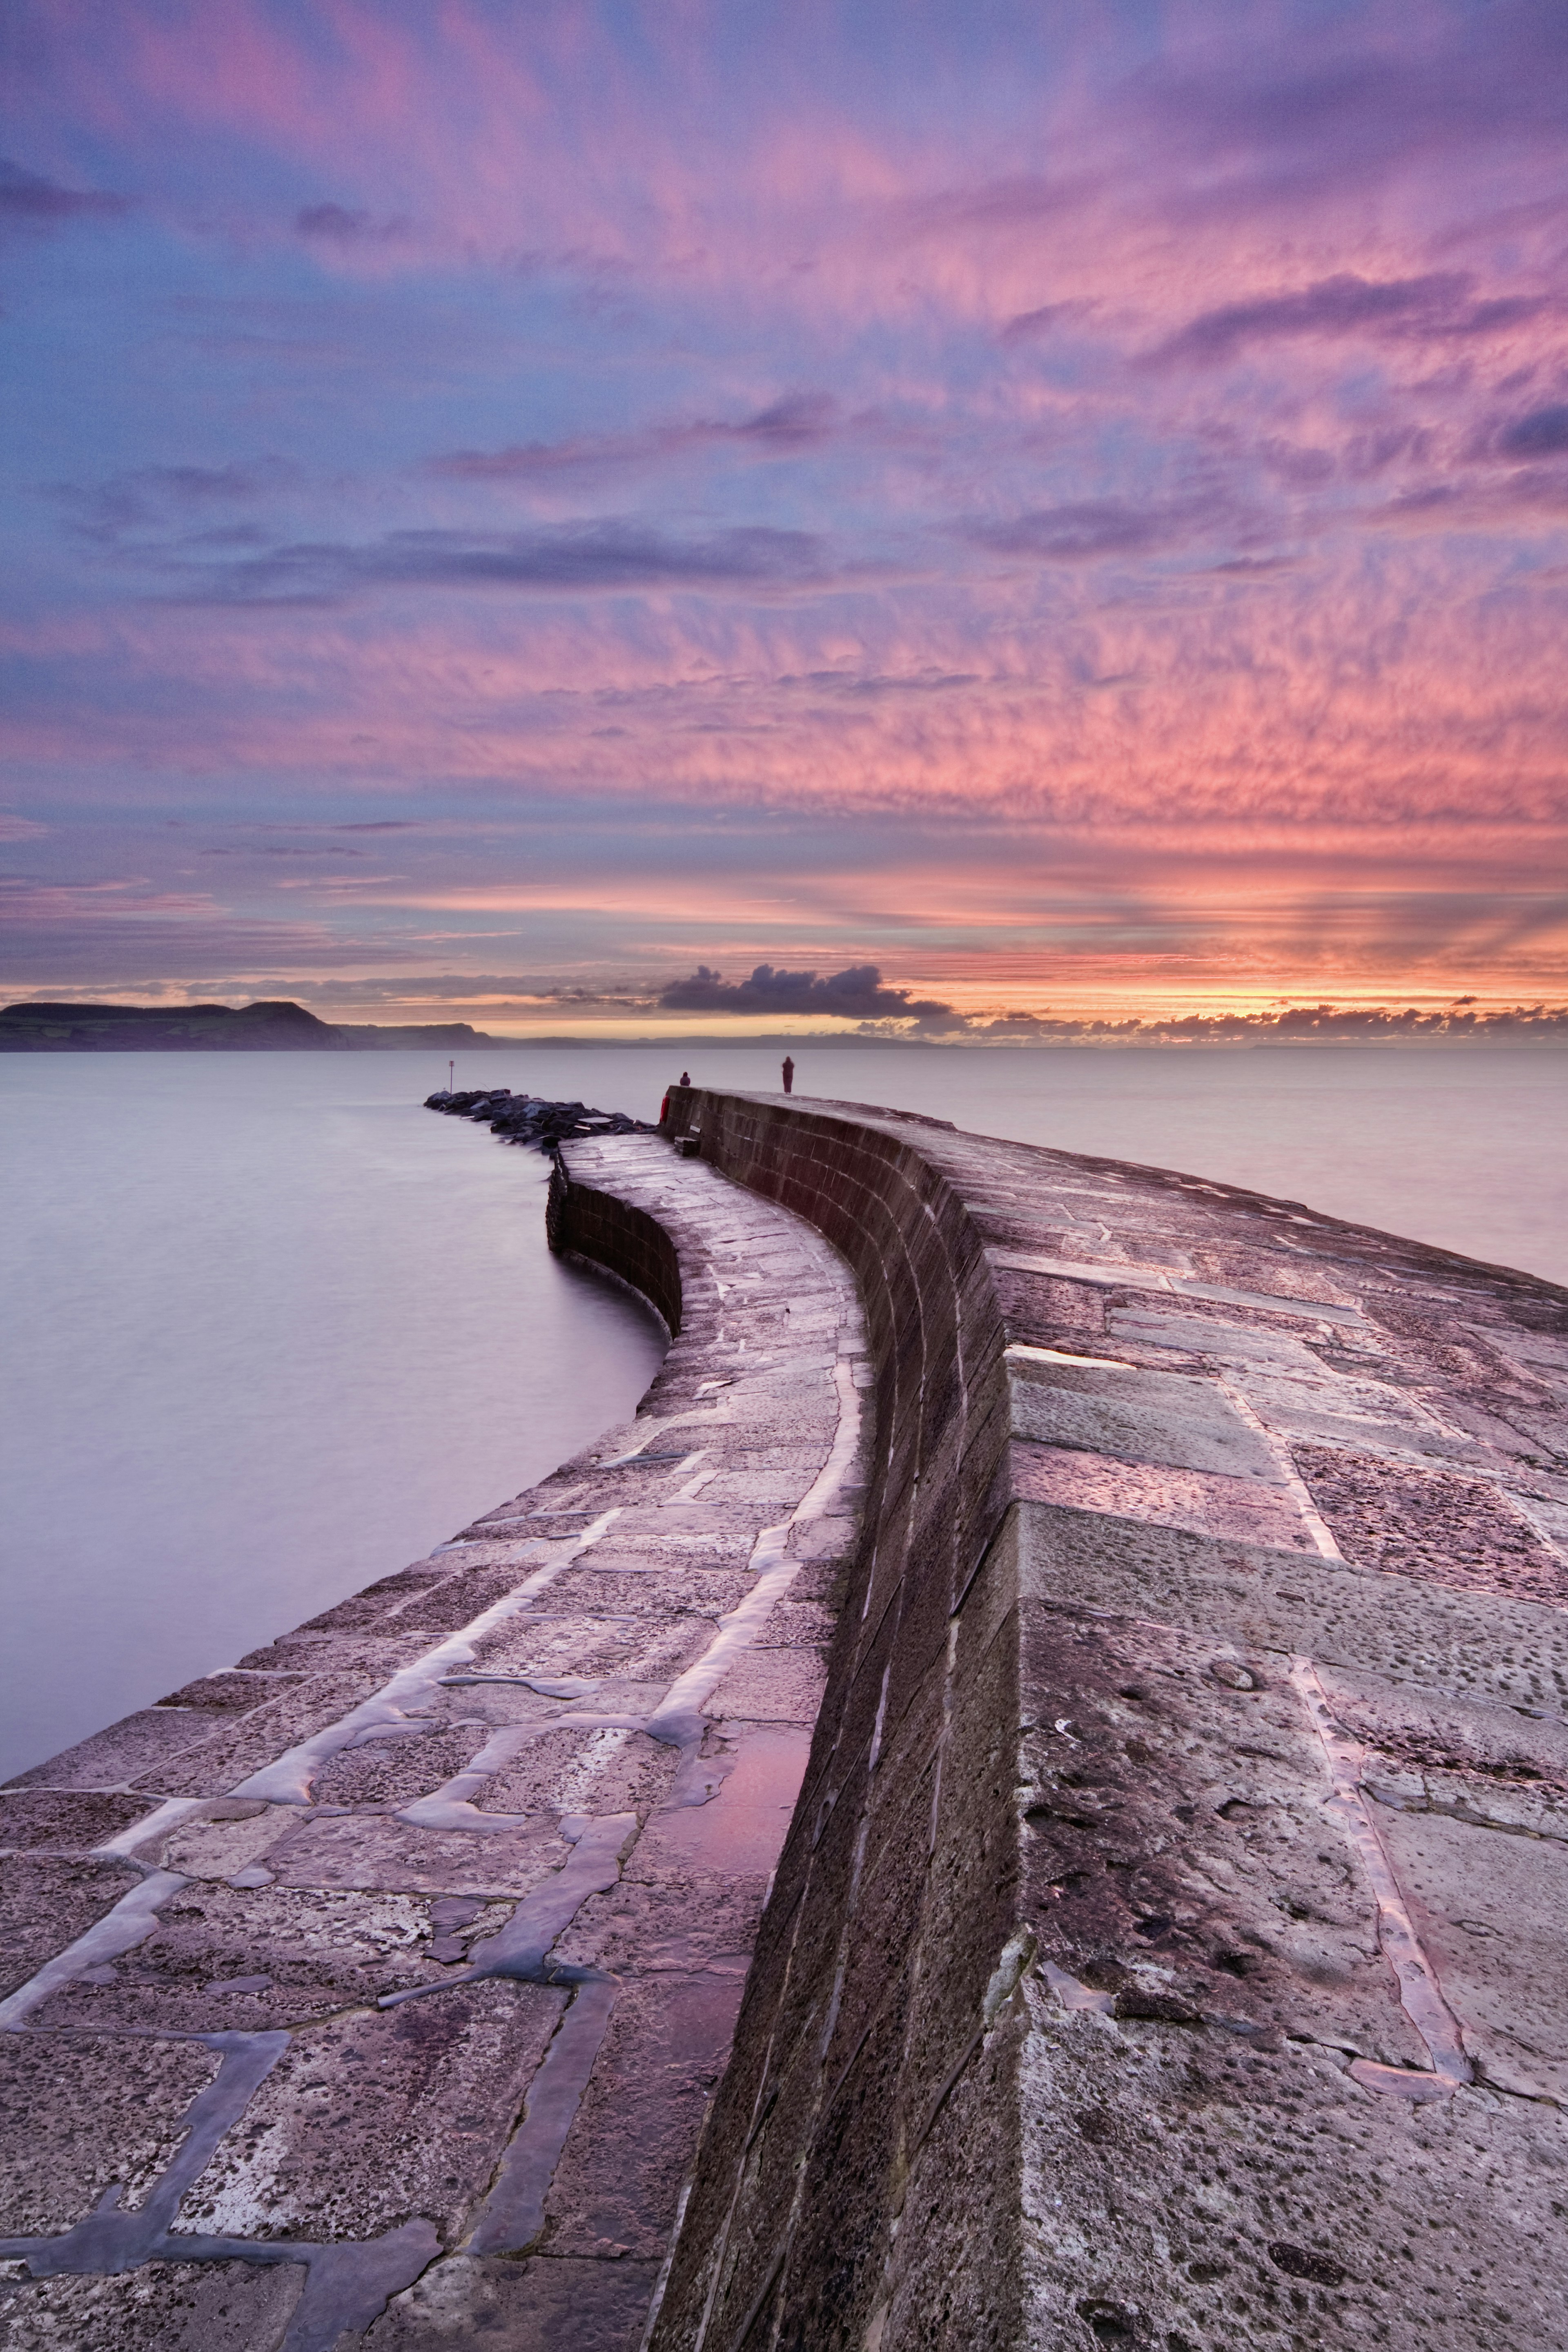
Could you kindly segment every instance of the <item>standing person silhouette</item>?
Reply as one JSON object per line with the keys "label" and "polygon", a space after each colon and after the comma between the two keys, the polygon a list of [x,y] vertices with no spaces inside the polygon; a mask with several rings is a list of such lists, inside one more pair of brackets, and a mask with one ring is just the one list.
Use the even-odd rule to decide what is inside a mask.
{"label": "standing person silhouette", "polygon": [[795,1066],[792,1057],[786,1053],[782,1065],[783,1088],[786,1095],[793,1093],[793,1081]]}

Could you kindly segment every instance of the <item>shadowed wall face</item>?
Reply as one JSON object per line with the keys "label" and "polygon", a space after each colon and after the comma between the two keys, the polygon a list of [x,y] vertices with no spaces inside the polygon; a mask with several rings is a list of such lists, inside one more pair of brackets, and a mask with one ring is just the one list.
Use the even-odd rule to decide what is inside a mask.
{"label": "shadowed wall face", "polygon": [[1287,2340],[1491,2347],[1500,2328],[1550,2341],[1567,2282],[1550,2266],[1568,2016],[1542,1989],[1568,1909],[1561,1857],[1568,1834],[1568,1488],[1552,1465],[1568,1400],[1568,1297],[1546,1286],[1197,1180],[984,1141],[880,1114],[694,1094],[671,1107],[717,1164],[844,1234],[866,1288],[883,1412],[864,1553],[844,1612],[803,1797],[780,1869],[654,2339],[658,2351],[943,2344],[1274,2347]]}
{"label": "shadowed wall face", "polygon": [[919,2263],[900,2270],[905,2293],[950,2314],[954,2340],[987,2341],[1020,2294],[1015,2030],[975,2034],[1013,1916],[1017,1852],[1009,1725],[1016,1721],[1016,1635],[1009,1561],[999,1554],[977,1573],[1005,1496],[1006,1410],[1002,1326],[978,1235],[951,1186],[901,1132],[743,1098],[676,1089],[668,1126],[700,1132],[703,1158],[815,1223],[847,1256],[860,1280],[876,1380],[878,1436],[867,1517],[875,1531],[845,1598],[806,1780],[780,1868],[730,2068],[715,2110],[657,2340],[662,2346],[737,2342],[749,2326],[799,2344],[856,2343],[888,2303],[888,2263],[900,2215],[918,2216]]}
{"label": "shadowed wall face", "polygon": [[547,1231],[552,1249],[577,1254],[630,1285],[655,1307],[672,1338],[679,1335],[682,1326],[682,1286],[679,1254],[666,1229],[636,1202],[607,1194],[585,1182],[571,1182],[559,1162],[552,1169],[546,1214]]}

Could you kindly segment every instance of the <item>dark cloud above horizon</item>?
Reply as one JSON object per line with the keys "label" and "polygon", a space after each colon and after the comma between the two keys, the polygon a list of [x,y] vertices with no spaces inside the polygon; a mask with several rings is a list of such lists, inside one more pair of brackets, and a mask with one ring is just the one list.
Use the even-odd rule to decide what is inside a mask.
{"label": "dark cloud above horizon", "polygon": [[949,1003],[916,998],[910,991],[885,986],[878,966],[867,964],[820,976],[816,971],[776,969],[763,962],[742,981],[725,983],[720,971],[700,965],[691,976],[664,987],[658,999],[660,1010],[765,1016],[787,1020],[837,1017],[858,1021],[912,1021],[924,1026],[935,1022],[962,1026]]}

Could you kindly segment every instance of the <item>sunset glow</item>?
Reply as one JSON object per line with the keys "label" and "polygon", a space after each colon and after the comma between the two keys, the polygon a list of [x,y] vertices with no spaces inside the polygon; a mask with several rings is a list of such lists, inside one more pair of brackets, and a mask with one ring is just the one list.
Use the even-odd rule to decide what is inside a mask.
{"label": "sunset glow", "polygon": [[405,0],[21,0],[8,13],[0,226],[14,373],[5,601],[5,984],[9,996],[298,997],[328,1017],[575,1033],[847,1027],[1023,1039],[1077,1024],[1275,1014],[1294,1005],[1530,1015],[1553,1034],[1568,986],[1568,14],[1550,0],[1121,9],[405,5]]}

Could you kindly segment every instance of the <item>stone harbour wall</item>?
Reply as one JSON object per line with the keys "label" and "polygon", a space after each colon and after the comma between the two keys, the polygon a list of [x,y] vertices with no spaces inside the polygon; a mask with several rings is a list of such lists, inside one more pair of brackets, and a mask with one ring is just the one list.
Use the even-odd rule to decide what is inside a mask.
{"label": "stone harbour wall", "polygon": [[805,1765],[863,1477],[865,1349],[852,1278],[813,1230],[648,1136],[568,1144],[557,1237],[647,1290],[677,1337],[636,1418],[412,1566],[35,1769],[0,1793],[0,2347],[21,2352],[422,2352],[475,2343],[521,2352],[635,2352],[668,2248],[707,2099],[723,2064],[758,1921]]}
{"label": "stone harbour wall", "polygon": [[865,1307],[879,1432],[863,1551],[840,1620],[802,1799],[782,1856],[731,2067],[713,2114],[655,2342],[659,2346],[856,2346],[886,2322],[893,2247],[921,2342],[984,2345],[1019,2341],[1022,2221],[1014,2012],[986,2016],[1015,1925],[1020,1853],[1013,1755],[1019,1706],[1016,1631],[983,1564],[1005,1504],[1008,1433],[1005,1332],[979,1231],[927,1147],[941,1129],[693,1093],[674,1094],[669,1121],[699,1131],[703,1159],[816,1224],[855,1267]]}
{"label": "stone harbour wall", "polygon": [[552,1249],[585,1259],[638,1292],[656,1309],[672,1338],[682,1328],[682,1279],[679,1252],[667,1229],[637,1203],[569,1176],[563,1161],[555,1162],[545,1209],[547,1233]]}
{"label": "stone harbour wall", "polygon": [[1568,1293],[1202,1180],[983,1139],[859,1107],[689,1092],[671,1098],[670,1119],[716,1167],[816,1223],[854,1265],[864,1297],[879,1410],[866,1537],[838,1622],[824,1707],[651,2337],[654,2352],[1116,2346],[1190,2352],[1377,2343],[1405,2351],[1568,2345],[1563,2100],[1568,2089]]}
{"label": "stone harbour wall", "polygon": [[866,1106],[673,1089],[665,1133],[568,1143],[551,1197],[552,1239],[644,1291],[677,1337],[636,1419],[410,1568],[0,1790],[6,1974],[0,1980],[0,2352],[422,2352],[475,2343],[517,2352],[1250,2352],[1374,2345],[1406,2352],[1567,2347],[1568,1292],[1194,1177],[1009,1144]]}

